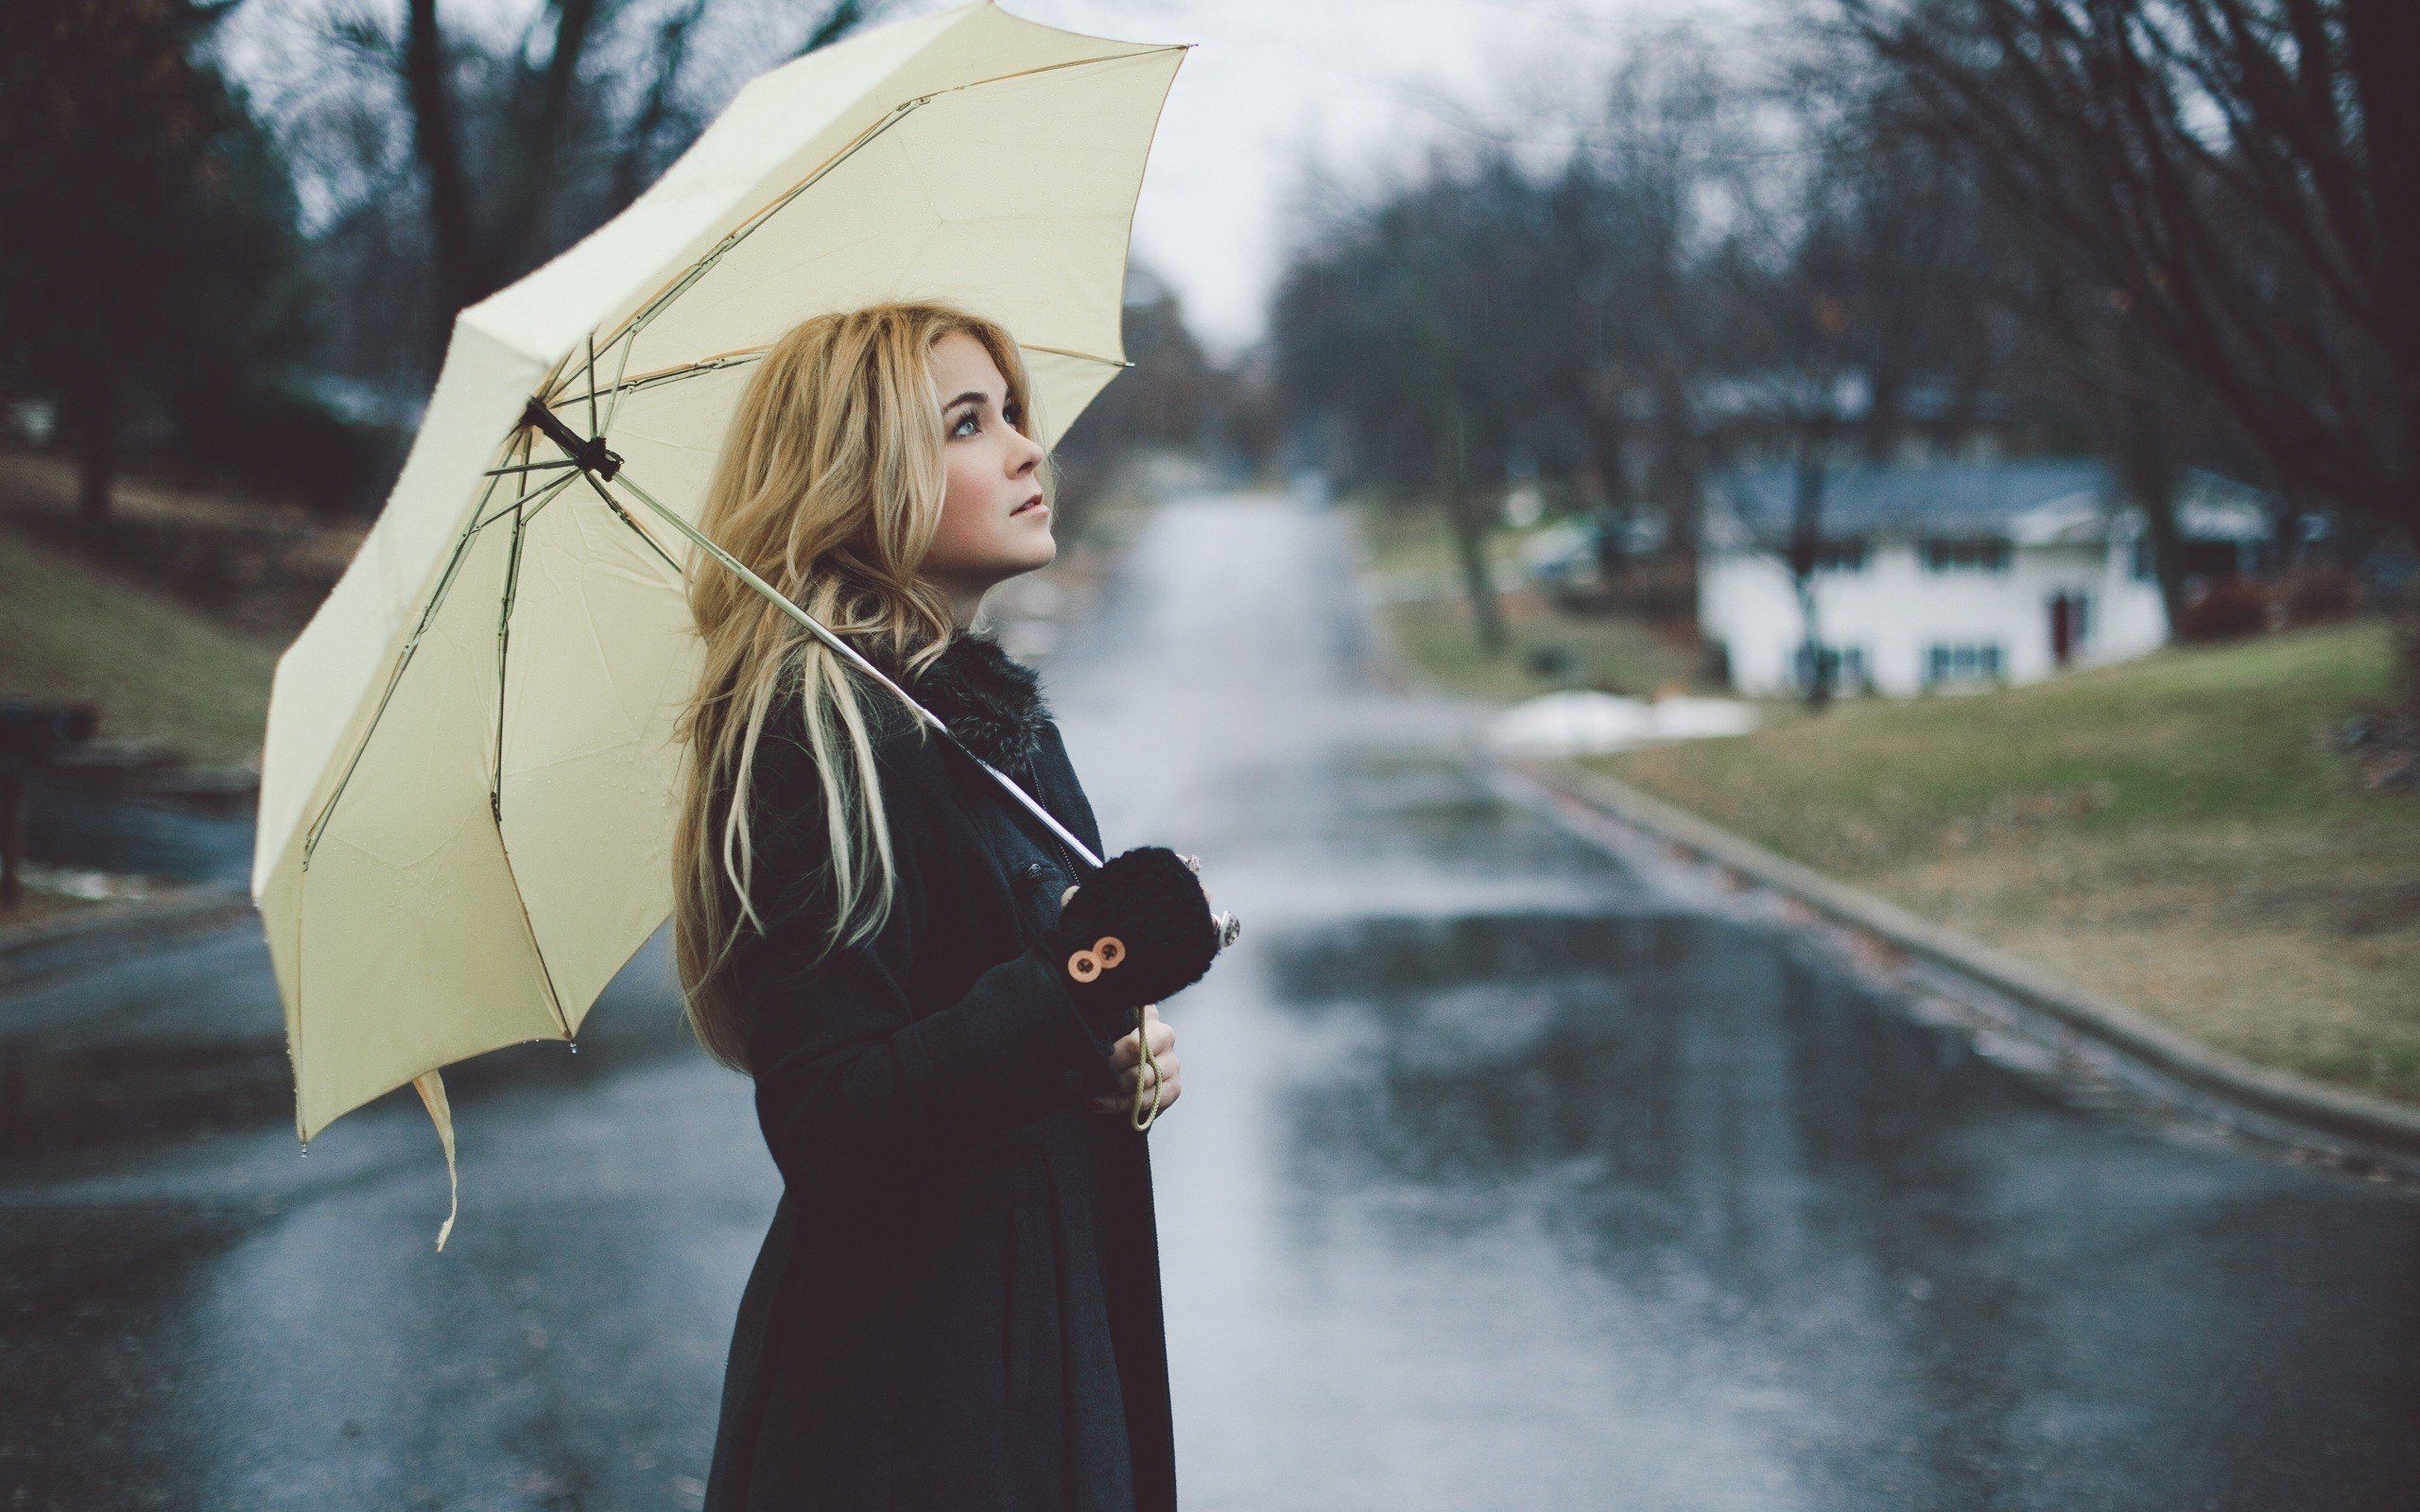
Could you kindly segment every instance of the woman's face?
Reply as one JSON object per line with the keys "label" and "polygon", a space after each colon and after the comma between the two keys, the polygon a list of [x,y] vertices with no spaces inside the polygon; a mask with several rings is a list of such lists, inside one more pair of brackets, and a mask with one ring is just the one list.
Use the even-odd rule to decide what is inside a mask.
{"label": "woman's face", "polygon": [[964,332],[952,332],[931,345],[930,366],[942,404],[946,488],[942,520],[920,574],[946,589],[959,608],[959,624],[969,623],[984,593],[998,582],[1052,562],[1057,552],[1048,505],[1038,503],[1044,449],[1017,427],[1028,419],[1009,406],[1006,379],[982,343]]}

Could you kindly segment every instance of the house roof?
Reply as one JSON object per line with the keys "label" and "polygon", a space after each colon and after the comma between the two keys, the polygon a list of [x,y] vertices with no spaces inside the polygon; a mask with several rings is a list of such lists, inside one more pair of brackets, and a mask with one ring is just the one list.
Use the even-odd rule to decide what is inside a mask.
{"label": "house roof", "polygon": [[[1952,536],[1963,533],[2009,537],[2021,542],[2104,539],[2123,506],[2112,469],[2100,459],[2074,457],[1911,464],[1862,464],[1832,468],[1827,473],[1819,513],[1824,536]],[[1728,470],[1707,479],[1711,499],[1755,537],[1771,540],[1788,533],[1798,474],[1791,466],[1777,464]],[[2256,490],[2197,468],[2186,476],[2181,503],[2188,534],[2228,538],[2255,535],[2265,527]]]}

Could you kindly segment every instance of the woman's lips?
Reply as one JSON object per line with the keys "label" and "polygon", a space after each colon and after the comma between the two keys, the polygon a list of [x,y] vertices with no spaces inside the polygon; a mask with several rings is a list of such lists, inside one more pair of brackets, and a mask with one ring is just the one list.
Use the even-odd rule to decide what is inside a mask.
{"label": "woman's lips", "polygon": [[1023,515],[1029,512],[1047,512],[1048,507],[1038,495],[1011,511],[1012,517]]}

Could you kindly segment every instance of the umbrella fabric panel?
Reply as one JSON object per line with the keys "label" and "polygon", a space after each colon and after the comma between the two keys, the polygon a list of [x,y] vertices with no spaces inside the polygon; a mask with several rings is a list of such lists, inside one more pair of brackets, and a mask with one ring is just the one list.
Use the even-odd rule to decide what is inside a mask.
{"label": "umbrella fabric panel", "polygon": [[512,534],[493,526],[475,533],[318,834],[299,896],[297,1063],[300,1120],[304,1139],[339,1115],[429,1071],[506,1044],[564,1035],[489,800],[498,679],[496,627]]}
{"label": "umbrella fabric panel", "polygon": [[[1152,129],[1179,54],[1172,51],[977,85],[912,109],[821,172],[809,192],[783,202],[697,274],[600,365],[604,384],[679,384],[700,364],[752,354],[804,318],[888,299],[946,295],[985,313],[1014,314],[1019,343],[1030,351],[1091,359],[1036,373],[1046,438],[1055,438],[1123,360],[1119,323],[1128,229]],[[619,445],[623,412],[615,407],[606,428]]]}
{"label": "umbrella fabric panel", "polygon": [[294,864],[297,832],[315,817],[371,719],[401,653],[490,482],[484,473],[499,460],[513,415],[544,376],[545,365],[515,352],[475,328],[458,323],[419,433],[382,512],[334,589],[276,665],[265,734],[252,894],[262,898],[272,868]]}
{"label": "umbrella fabric panel", "polygon": [[671,844],[683,781],[684,752],[674,741],[674,721],[699,683],[701,651],[676,569],[605,507],[586,484],[578,482],[527,521],[502,646],[506,663],[497,791],[503,836],[528,920],[569,1030],[576,1033],[599,994],[669,915],[672,902]]}
{"label": "umbrella fabric panel", "polygon": [[[877,28],[804,56],[751,81],[662,178],[612,222],[516,284],[469,310],[487,329],[543,359],[579,348],[594,333],[605,341],[764,208],[766,184],[803,184],[908,102],[1030,72],[1127,58],[1150,63],[1144,74],[1163,95],[1185,49],[1180,45],[1138,43],[1063,30],[1018,18],[983,0],[922,19]],[[1099,137],[1116,137],[1125,122],[1105,116],[1097,123]]]}

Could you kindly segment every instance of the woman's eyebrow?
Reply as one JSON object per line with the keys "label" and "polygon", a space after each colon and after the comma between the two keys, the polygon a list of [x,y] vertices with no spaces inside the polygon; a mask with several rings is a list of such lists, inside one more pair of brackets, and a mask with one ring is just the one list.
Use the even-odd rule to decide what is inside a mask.
{"label": "woman's eyebrow", "polygon": [[960,404],[971,401],[980,403],[988,402],[988,396],[978,391],[966,391],[945,402],[943,408],[945,412]]}

